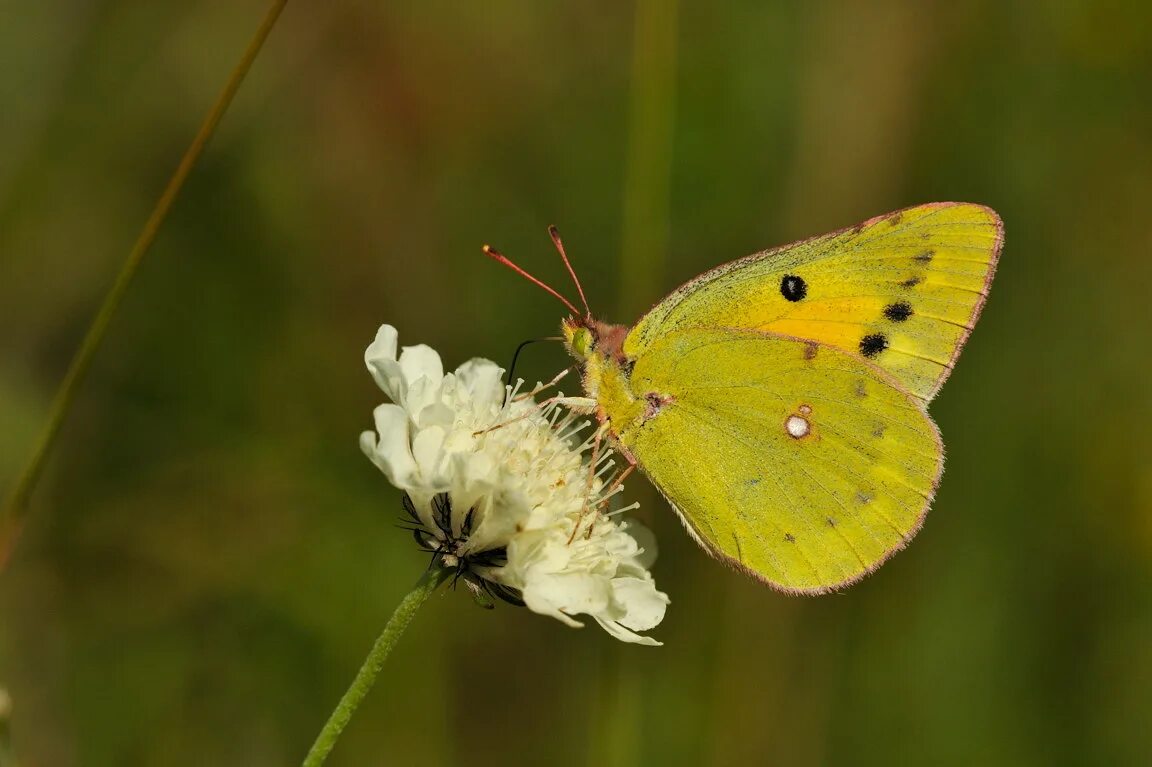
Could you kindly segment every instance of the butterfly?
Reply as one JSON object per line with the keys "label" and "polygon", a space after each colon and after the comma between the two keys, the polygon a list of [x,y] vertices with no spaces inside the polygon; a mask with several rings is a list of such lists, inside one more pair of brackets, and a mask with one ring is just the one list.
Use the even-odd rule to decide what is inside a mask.
{"label": "butterfly", "polygon": [[555,228],[549,230],[585,306],[583,313],[559,293],[485,245],[485,251],[562,300],[572,314],[562,321],[563,339],[581,367],[585,397],[564,398],[566,404],[594,412],[612,445],[661,492],[695,540],[713,556],[784,593],[821,594],[855,583],[904,547],[921,527],[943,472],[943,442],[926,408],[948,376],[983,307],[1003,243],[1003,222],[991,208],[970,203],[932,203],[889,213],[848,228],[762,252],[711,269],[673,291],[630,328],[594,319]]}

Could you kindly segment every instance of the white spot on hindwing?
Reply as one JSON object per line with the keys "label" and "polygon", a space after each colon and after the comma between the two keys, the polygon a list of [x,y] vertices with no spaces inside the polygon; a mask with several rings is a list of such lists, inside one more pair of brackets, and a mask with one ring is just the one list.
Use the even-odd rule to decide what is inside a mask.
{"label": "white spot on hindwing", "polygon": [[810,432],[810,424],[808,420],[803,417],[796,415],[792,415],[787,420],[785,424],[786,429],[790,436],[797,439],[807,436]]}

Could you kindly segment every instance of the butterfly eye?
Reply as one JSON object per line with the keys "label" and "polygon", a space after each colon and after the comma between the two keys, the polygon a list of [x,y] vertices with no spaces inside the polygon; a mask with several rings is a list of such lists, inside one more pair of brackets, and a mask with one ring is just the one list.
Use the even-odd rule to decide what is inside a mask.
{"label": "butterfly eye", "polygon": [[572,337],[572,349],[580,356],[587,356],[592,350],[594,343],[592,333],[586,328],[581,328],[576,330]]}

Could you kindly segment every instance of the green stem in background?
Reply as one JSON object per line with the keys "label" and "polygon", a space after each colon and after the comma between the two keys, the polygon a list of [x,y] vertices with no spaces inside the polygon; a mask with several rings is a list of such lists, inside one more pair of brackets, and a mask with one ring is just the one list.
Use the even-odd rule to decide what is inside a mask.
{"label": "green stem in background", "polygon": [[619,310],[629,317],[648,307],[662,293],[661,286],[670,238],[670,202],[678,38],[678,3],[670,0],[636,0],[631,69],[631,106],[624,186],[624,200]]}
{"label": "green stem in background", "polygon": [[4,567],[27,516],[30,498],[81,384],[116,312],[143,258],[153,243],[174,202],[229,106],[286,4],[288,0],[273,0],[260,25],[154,207],[71,362],[52,404],[48,422],[0,513],[0,570]]}
{"label": "green stem in background", "polygon": [[[631,103],[624,187],[622,240],[617,310],[622,317],[634,317],[660,294],[665,277],[671,225],[671,186],[678,48],[678,3],[674,0],[637,0],[635,7],[631,69]],[[643,717],[647,677],[634,658],[625,656],[632,648],[614,645],[603,651],[588,762],[599,767],[622,767],[643,762]],[[655,501],[655,492],[645,497]]]}
{"label": "green stem in background", "polygon": [[5,688],[0,688],[0,767],[15,767],[15,758],[12,752],[10,740],[10,726],[11,700]]}
{"label": "green stem in background", "polygon": [[351,717],[373,686],[384,663],[398,640],[408,626],[417,611],[432,593],[453,571],[442,567],[435,567],[428,570],[397,607],[369,653],[353,681],[323,727],[303,762],[303,767],[317,767],[324,763]]}

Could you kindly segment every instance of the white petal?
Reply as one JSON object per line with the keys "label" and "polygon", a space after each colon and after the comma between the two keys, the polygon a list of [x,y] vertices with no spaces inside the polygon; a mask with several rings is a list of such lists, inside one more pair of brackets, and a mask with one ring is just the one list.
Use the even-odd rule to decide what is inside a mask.
{"label": "white petal", "polygon": [[556,611],[560,611],[569,616],[582,613],[594,616],[609,607],[611,596],[610,588],[606,579],[582,573],[563,572],[556,574],[549,574],[532,577],[522,591],[526,605],[534,611],[555,616]]}
{"label": "white petal", "polygon": [[502,378],[503,370],[492,361],[480,358],[473,358],[456,369],[456,375],[461,383],[477,402],[486,403],[501,403],[504,397],[505,389]]}
{"label": "white petal", "polygon": [[440,426],[419,430],[412,441],[411,453],[418,467],[421,479],[431,486],[437,489],[447,489],[448,479],[441,476],[441,467],[443,463],[443,447],[445,432]]}
{"label": "white petal", "polygon": [[[572,550],[565,545],[566,537],[558,535],[549,529],[529,529],[512,537],[508,545],[508,568],[518,575],[517,587],[527,588],[534,573],[544,574],[564,571],[571,558]],[[492,523],[494,527],[501,524],[510,525],[516,521],[494,513]],[[509,529],[509,536],[514,531]]]}
{"label": "white petal", "polygon": [[383,324],[379,328],[373,341],[366,351],[365,356],[366,360],[379,358],[397,360],[398,332],[395,327],[388,324]]}
{"label": "white petal", "polygon": [[407,385],[407,392],[403,404],[410,414],[417,426],[421,427],[438,423],[445,426],[450,425],[454,417],[454,411],[449,407],[447,418],[443,417],[444,413],[442,409],[425,414],[425,410],[434,406],[448,407],[442,402],[445,379],[435,379],[423,375],[415,379],[405,378]]}
{"label": "white petal", "polygon": [[410,385],[421,378],[427,378],[438,385],[444,378],[442,361],[438,353],[427,345],[422,344],[403,348],[399,358],[399,363],[404,375],[405,379]]}
{"label": "white petal", "polygon": [[[409,420],[406,411],[397,405],[383,404],[374,409],[374,417],[378,439],[372,447],[372,453],[368,455],[384,473],[392,484],[401,489],[409,489],[419,481],[419,470],[409,442]],[[368,442],[361,434],[361,446],[365,447]]]}
{"label": "white petal", "polygon": [[663,620],[669,600],[667,595],[657,590],[652,580],[632,577],[621,577],[612,580],[614,601],[624,608],[626,614],[618,619],[621,624],[636,631],[644,631],[652,629]]}
{"label": "white petal", "polygon": [[[416,409],[410,399],[408,409],[414,421],[419,428],[427,428],[433,426],[437,426],[446,430],[451,427],[455,419],[456,411],[445,403],[436,400]],[[428,379],[421,379],[414,388],[413,393],[423,383]]]}
{"label": "white petal", "polygon": [[[473,540],[477,549],[490,549],[508,545],[509,540],[518,538],[517,530],[522,528],[530,512],[531,506],[522,494],[498,489],[494,492],[490,492],[488,498],[492,501],[482,506],[484,512],[474,529]],[[522,568],[505,566],[510,578],[521,584],[526,580],[526,574]]]}
{"label": "white petal", "polygon": [[403,375],[396,356],[398,335],[396,329],[392,326],[385,324],[380,327],[373,342],[367,347],[364,357],[366,365],[377,384],[389,397],[395,403],[402,404],[406,391]]}
{"label": "white petal", "polygon": [[604,620],[598,617],[593,616],[597,622],[604,630],[617,639],[625,642],[649,646],[662,646],[662,643],[650,637],[640,635],[629,630],[617,622],[609,620]]}
{"label": "white petal", "polygon": [[488,471],[495,474],[495,463],[488,451],[479,449],[473,427],[456,424],[449,420],[448,425],[454,426],[446,437],[445,450],[454,454],[472,457],[484,457]]}
{"label": "white petal", "polygon": [[633,560],[640,555],[640,547],[636,539],[622,529],[618,527],[612,530],[612,534],[603,537],[603,546],[613,559],[620,560]]}
{"label": "white petal", "polygon": [[657,541],[652,531],[642,524],[634,520],[628,520],[620,524],[620,529],[636,541],[638,548],[634,561],[642,569],[650,569],[657,559],[658,553]]}
{"label": "white petal", "polygon": [[377,457],[376,453],[377,447],[377,433],[374,431],[362,431],[359,437],[359,445],[362,452],[375,464]]}

